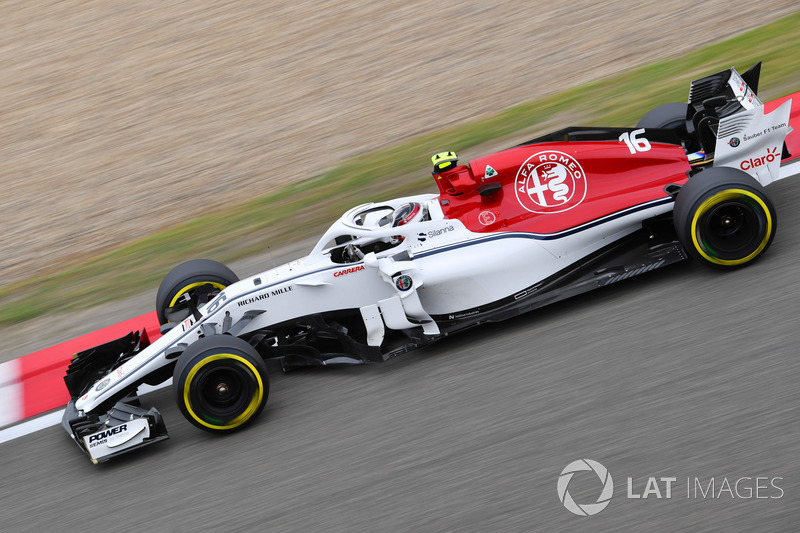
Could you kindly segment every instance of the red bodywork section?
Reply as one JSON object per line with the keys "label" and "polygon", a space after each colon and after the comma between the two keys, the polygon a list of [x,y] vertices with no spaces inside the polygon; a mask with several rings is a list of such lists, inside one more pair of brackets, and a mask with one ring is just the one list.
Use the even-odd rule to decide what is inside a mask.
{"label": "red bodywork section", "polygon": [[557,233],[646,202],[668,197],[663,188],[672,183],[685,184],[690,166],[683,148],[677,145],[653,143],[650,149],[632,154],[626,143],[616,140],[610,141],[582,141],[548,142],[520,146],[478,158],[434,177],[440,190],[440,200],[445,216],[461,220],[469,230],[476,232],[521,231],[543,234]]}
{"label": "red bodywork section", "polygon": [[789,125],[794,129],[786,136],[785,143],[790,154],[790,157],[782,161],[787,162],[797,160],[800,156],[800,91],[778,99],[765,103],[765,112],[769,113],[789,99],[793,100],[790,116]]}

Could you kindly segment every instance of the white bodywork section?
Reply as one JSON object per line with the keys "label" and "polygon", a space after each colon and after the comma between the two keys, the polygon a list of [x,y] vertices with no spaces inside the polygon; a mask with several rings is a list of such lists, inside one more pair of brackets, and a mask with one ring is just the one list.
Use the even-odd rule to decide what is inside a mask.
{"label": "white bodywork section", "polygon": [[735,168],[745,171],[765,186],[782,178],[780,169],[783,144],[786,137],[790,132],[789,121],[792,100],[788,100],[769,114],[765,114],[763,105],[756,106],[727,117],[722,118],[719,125],[714,162],[714,166],[723,166]]}
{"label": "white bodywork section", "polygon": [[[460,221],[445,219],[436,195],[421,195],[378,204],[366,204],[350,210],[331,226],[308,256],[242,280],[228,287],[199,311],[202,318],[185,320],[94,385],[76,404],[78,411],[90,411],[128,385],[140,382],[144,377],[168,363],[164,351],[175,345],[192,343],[205,334],[204,327],[221,334],[226,314],[234,324],[248,311],[263,311],[246,326],[242,334],[311,314],[342,309],[359,309],[367,329],[369,345],[379,346],[386,330],[422,327],[425,334],[438,335],[440,330],[430,316],[456,313],[510,296],[557,272],[578,259],[641,227],[641,220],[673,209],[670,202],[658,201],[654,205],[585,229],[572,230],[565,236],[524,233],[472,233]],[[349,242],[363,246],[401,236],[403,241],[386,250],[368,253],[362,260],[343,264],[332,262],[331,251],[336,248],[335,239],[345,235],[356,237]],[[399,227],[381,227],[370,213],[379,210],[388,212],[409,201],[421,202],[431,219]],[[396,284],[398,275],[410,277],[411,287],[402,291]],[[360,218],[364,225],[354,224]]]}

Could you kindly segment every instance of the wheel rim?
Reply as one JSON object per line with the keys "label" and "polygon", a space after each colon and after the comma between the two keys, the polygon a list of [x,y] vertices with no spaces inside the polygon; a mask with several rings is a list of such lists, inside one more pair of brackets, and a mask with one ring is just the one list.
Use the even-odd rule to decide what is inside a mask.
{"label": "wheel rim", "polygon": [[256,368],[243,357],[233,354],[215,354],[204,359],[194,366],[187,377],[184,389],[184,403],[191,417],[204,426],[218,430],[226,430],[233,429],[247,422],[258,410],[261,405],[264,394],[263,382]]}
{"label": "wheel rim", "polygon": [[706,259],[713,263],[729,266],[743,264],[757,257],[768,244],[772,233],[773,221],[768,208],[761,198],[747,190],[733,189],[720,192],[706,199],[696,211],[692,224],[692,234],[696,250]]}
{"label": "wheel rim", "polygon": [[177,290],[175,294],[164,311],[164,316],[168,322],[177,323],[182,321],[190,316],[192,307],[199,307],[208,302],[221,291],[225,288],[225,285],[217,282],[207,281],[202,281],[189,284]]}

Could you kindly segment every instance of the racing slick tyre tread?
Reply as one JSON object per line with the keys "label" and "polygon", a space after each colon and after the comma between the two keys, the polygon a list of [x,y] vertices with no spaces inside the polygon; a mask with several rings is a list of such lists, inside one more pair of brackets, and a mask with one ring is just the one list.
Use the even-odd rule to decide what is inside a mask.
{"label": "racing slick tyre tread", "polygon": [[658,106],[644,115],[637,124],[637,128],[658,128],[669,129],[673,131],[681,142],[683,142],[688,148],[693,148],[696,142],[687,128],[687,104],[683,103],[669,103]]}
{"label": "racing slick tyre tread", "polygon": [[774,205],[761,184],[748,174],[737,169],[724,167],[714,167],[696,174],[682,187],[676,198],[673,216],[674,226],[680,241],[692,257],[715,268],[728,269],[741,267],[758,259],[769,247],[776,233],[777,221]]}
{"label": "racing slick tyre tread", "polygon": [[202,338],[190,345],[178,360],[173,373],[173,389],[177,406],[186,419],[198,428],[215,433],[226,433],[238,430],[250,424],[262,411],[267,401],[269,390],[268,374],[264,360],[252,346],[242,339],[228,335],[216,335]]}
{"label": "racing slick tyre tread", "polygon": [[687,104],[683,103],[668,103],[659,106],[653,109],[644,115],[637,124],[637,128],[663,128],[679,130],[681,127],[685,133],[685,121],[687,113]]}
{"label": "racing slick tyre tread", "polygon": [[163,279],[158,290],[156,300],[156,309],[159,323],[163,325],[170,321],[166,312],[175,305],[177,299],[185,293],[190,293],[200,287],[211,285],[211,289],[219,291],[240,280],[235,273],[224,264],[209,259],[198,259],[182,263],[170,271]]}

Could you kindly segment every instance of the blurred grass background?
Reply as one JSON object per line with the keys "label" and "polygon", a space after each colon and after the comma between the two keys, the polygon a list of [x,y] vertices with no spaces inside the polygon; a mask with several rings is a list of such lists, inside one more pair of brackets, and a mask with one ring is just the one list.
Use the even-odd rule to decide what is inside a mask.
{"label": "blurred grass background", "polygon": [[317,176],[287,185],[275,192],[232,207],[216,210],[100,255],[88,257],[62,271],[36,276],[0,290],[0,325],[23,321],[56,310],[84,308],[154,288],[171,267],[193,257],[209,257],[226,262],[259,253],[292,240],[313,236],[348,208],[364,202],[423,192],[436,192],[429,171],[429,154],[442,149],[459,151],[464,161],[483,152],[508,146],[547,131],[570,125],[630,126],[650,109],[662,103],[687,100],[689,81],[734,65],[741,71],[760,60],[764,61],[759,96],[766,101],[800,89],[800,12],[739,36],[668,61],[661,61],[551,96],[518,105],[488,118],[426,134],[384,149],[359,155]]}

